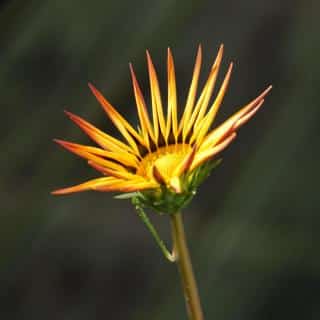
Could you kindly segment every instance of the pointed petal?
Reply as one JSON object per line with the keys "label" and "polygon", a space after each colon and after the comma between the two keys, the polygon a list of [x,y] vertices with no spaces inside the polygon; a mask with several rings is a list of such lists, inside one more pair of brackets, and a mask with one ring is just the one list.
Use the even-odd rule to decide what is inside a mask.
{"label": "pointed petal", "polygon": [[191,116],[190,120],[184,128],[185,130],[182,137],[186,138],[187,137],[192,127],[197,125],[202,119],[207,109],[214,87],[217,77],[221,63],[223,54],[223,45],[221,45],[217,54],[216,58],[212,67],[208,78],[199,99],[198,100]]}
{"label": "pointed petal", "polygon": [[187,125],[190,119],[192,112],[196,95],[197,88],[198,86],[198,82],[201,66],[202,54],[202,50],[201,45],[199,45],[197,53],[196,60],[194,67],[192,79],[190,86],[188,95],[184,112],[180,122],[179,129],[179,134],[183,128]]}
{"label": "pointed petal", "polygon": [[85,159],[90,160],[105,167],[121,171],[127,171],[127,169],[123,166],[118,163],[116,163],[112,161],[107,160],[96,155],[90,153],[80,148],[75,147],[71,144],[67,142],[65,142],[61,140],[55,140],[57,143],[69,151]]}
{"label": "pointed petal", "polygon": [[177,113],[177,103],[176,82],[174,62],[170,48],[168,48],[167,56],[167,60],[168,86],[168,90],[167,123],[166,128],[165,139],[167,142],[170,132],[172,126],[172,131],[173,135],[176,141],[177,139],[178,132]]}
{"label": "pointed petal", "polygon": [[100,187],[104,186],[104,187],[112,185],[120,181],[118,179],[111,177],[102,177],[104,178],[99,178],[90,180],[86,182],[73,186],[61,189],[56,190],[52,192],[51,193],[55,195],[59,195],[72,193],[85,191],[90,190],[95,190]]}
{"label": "pointed petal", "polygon": [[260,108],[264,102],[264,99],[262,99],[257,105],[257,106],[252,109],[248,112],[246,113],[237,120],[235,124],[235,130],[237,130],[239,128],[254,116]]}
{"label": "pointed petal", "polygon": [[135,75],[132,64],[130,62],[129,66],[131,74],[133,86],[137,109],[141,127],[144,139],[148,145],[149,147],[149,135],[154,142],[155,142],[155,140],[152,126],[149,118],[147,109],[145,101],[138,82]]}
{"label": "pointed petal", "polygon": [[136,131],[116,110],[104,97],[99,90],[96,89],[93,85],[89,83],[89,87],[103,108],[107,114],[110,119],[118,129],[120,132],[128,142],[130,146],[134,149],[137,154],[139,154],[139,150],[136,141],[144,146],[144,142],[140,135]]}
{"label": "pointed petal", "polygon": [[229,67],[226,75],[215,100],[209,111],[205,117],[201,120],[197,126],[195,123],[195,126],[193,134],[190,141],[192,144],[195,140],[198,145],[200,145],[203,138],[207,133],[215,117],[223,99],[227,89],[230,79],[233,66],[232,62]]}
{"label": "pointed petal", "polygon": [[111,192],[115,191],[124,192],[130,192],[139,191],[147,189],[151,189],[159,187],[157,183],[145,180],[139,179],[134,179],[136,180],[123,181],[123,180],[111,185],[103,186],[100,187],[94,190],[105,192]]}
{"label": "pointed petal", "polygon": [[164,118],[160,92],[159,85],[155,69],[150,55],[148,51],[146,51],[148,67],[151,93],[152,108],[154,127],[155,138],[158,142],[159,136],[159,125],[160,127],[160,131],[164,137],[165,133],[166,126]]}
{"label": "pointed petal", "polygon": [[265,96],[269,93],[273,86],[270,86],[262,92],[259,96],[250,102],[250,103],[243,107],[237,112],[220,125],[210,133],[206,136],[200,148],[202,150],[209,147],[214,145],[217,141],[221,139],[220,137],[224,135],[227,130],[229,130],[230,126],[234,126],[234,130],[238,129],[242,125],[246,122],[241,120],[242,118],[248,120],[247,115],[253,116],[256,112],[250,113],[261,106],[264,100]]}
{"label": "pointed petal", "polygon": [[98,129],[80,117],[67,111],[65,111],[66,115],[77,125],[93,140],[99,145],[105,149],[107,150],[114,151],[127,151],[133,153],[134,153],[134,150],[129,146]]}
{"label": "pointed petal", "polygon": [[217,145],[212,148],[206,150],[202,152],[197,154],[191,166],[190,171],[191,171],[217,154],[227,147],[235,138],[236,137],[236,133],[234,132]]}
{"label": "pointed petal", "polygon": [[137,168],[139,164],[137,159],[133,154],[126,152],[112,152],[102,149],[90,146],[83,145],[62,140],[56,139],[54,139],[54,141],[69,150],[76,150],[76,149],[80,150],[96,155],[111,159],[121,163],[121,164],[132,167]]}
{"label": "pointed petal", "polygon": [[111,169],[101,166],[96,163],[92,161],[88,161],[88,164],[93,168],[105,175],[111,176],[117,178],[124,179],[122,180],[127,180],[131,179],[137,175],[135,175],[126,171],[119,171]]}

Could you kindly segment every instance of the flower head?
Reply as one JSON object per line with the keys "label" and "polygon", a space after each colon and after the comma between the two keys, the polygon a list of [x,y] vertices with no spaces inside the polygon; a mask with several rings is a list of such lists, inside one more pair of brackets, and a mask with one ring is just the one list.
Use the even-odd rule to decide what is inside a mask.
{"label": "flower head", "polygon": [[150,82],[152,118],[149,116],[145,100],[131,64],[130,69],[139,120],[139,125],[137,129],[131,126],[126,120],[104,97],[93,85],[89,84],[91,90],[103,108],[107,115],[123,136],[124,142],[101,131],[83,119],[69,112],[65,112],[69,118],[83,130],[99,147],[87,146],[60,140],[54,140],[68,150],[87,160],[90,165],[104,176],[78,185],[54,191],[53,194],[65,194],[89,190],[122,192],[129,193],[135,201],[142,205],[150,206],[161,212],[174,212],[190,201],[199,185],[217,163],[216,156],[235,139],[237,130],[253,116],[263,104],[265,96],[271,89],[271,85],[256,98],[246,105],[224,122],[212,130],[211,127],[228,87],[233,65],[231,62],[228,70],[213,102],[210,102],[223,56],[223,46],[221,45],[201,93],[198,97],[197,90],[202,58],[202,49],[199,45],[189,91],[181,118],[178,120],[178,108],[174,62],[170,48],[167,54],[167,68],[168,86],[167,107],[165,112],[155,69],[150,55],[147,50],[147,62]]}

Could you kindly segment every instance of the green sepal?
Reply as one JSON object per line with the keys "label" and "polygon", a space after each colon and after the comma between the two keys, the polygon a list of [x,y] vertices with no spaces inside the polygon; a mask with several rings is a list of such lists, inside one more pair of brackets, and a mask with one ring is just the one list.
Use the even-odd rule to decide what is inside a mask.
{"label": "green sepal", "polygon": [[131,199],[137,196],[138,194],[138,192],[131,192],[129,193],[125,193],[114,196],[115,199],[121,199],[119,200],[126,199]]}
{"label": "green sepal", "polygon": [[130,197],[133,203],[141,207],[151,208],[160,214],[173,214],[180,211],[183,207],[187,206],[195,195],[198,187],[210,174],[214,168],[215,168],[221,163],[221,159],[218,160],[207,162],[189,173],[183,175],[180,178],[182,189],[182,193],[177,193],[164,185],[157,189],[152,189],[134,193],[134,195]]}

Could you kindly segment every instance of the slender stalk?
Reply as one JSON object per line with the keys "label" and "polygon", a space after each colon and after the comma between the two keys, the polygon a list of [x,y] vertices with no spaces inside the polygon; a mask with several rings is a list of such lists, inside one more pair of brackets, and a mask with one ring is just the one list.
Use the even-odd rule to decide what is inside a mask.
{"label": "slender stalk", "polygon": [[196,282],[194,275],[191,261],[189,251],[187,246],[184,228],[181,213],[171,214],[172,235],[175,253],[176,253],[176,262],[179,268],[185,299],[189,320],[203,320],[203,314],[201,306],[200,299]]}

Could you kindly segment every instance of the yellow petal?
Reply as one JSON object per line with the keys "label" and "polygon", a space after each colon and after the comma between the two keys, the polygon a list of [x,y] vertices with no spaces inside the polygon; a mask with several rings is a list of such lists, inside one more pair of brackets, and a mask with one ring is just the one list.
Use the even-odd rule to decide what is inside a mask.
{"label": "yellow petal", "polygon": [[132,79],[133,87],[136,103],[139,118],[143,136],[145,141],[146,141],[148,148],[149,146],[149,135],[153,141],[156,142],[154,136],[153,129],[150,122],[146,105],[145,101],[138,82],[135,75],[132,64],[130,63],[129,65]]}
{"label": "yellow petal", "polygon": [[168,141],[169,133],[170,135],[171,125],[172,127],[172,132],[176,142],[178,133],[177,112],[177,105],[176,82],[174,62],[170,48],[168,48],[167,57],[168,89],[167,123],[166,127],[165,140]]}
{"label": "yellow petal", "polygon": [[219,126],[206,136],[201,146],[200,145],[200,150],[203,150],[209,147],[214,145],[217,141],[221,140],[221,138],[232,126],[234,130],[238,129],[244,122],[244,118],[247,122],[251,116],[252,117],[258,109],[263,103],[265,96],[269,93],[273,86],[270,86],[262,92],[259,96],[250,102],[250,103],[243,107]]}
{"label": "yellow petal", "polygon": [[60,140],[56,140],[54,141],[69,151],[85,159],[90,160],[105,167],[121,171],[127,171],[127,169],[123,166],[118,163],[116,163],[112,161],[107,160],[96,155],[90,153],[81,148],[78,148],[73,146],[69,143]]}
{"label": "yellow petal", "polygon": [[96,163],[92,161],[88,161],[88,164],[93,168],[105,175],[111,176],[113,177],[122,179],[127,180],[131,179],[136,176],[136,175],[126,171],[121,171],[115,170],[102,166],[101,166]]}
{"label": "yellow petal", "polygon": [[197,148],[197,147],[195,144],[192,149],[190,151],[176,168],[173,173],[173,176],[179,177],[190,168],[196,154]]}
{"label": "yellow petal", "polygon": [[54,141],[69,150],[80,150],[96,155],[111,159],[121,163],[121,164],[135,168],[137,168],[139,164],[138,160],[137,159],[134,155],[127,152],[113,152],[98,148],[90,146],[83,145],[69,142],[64,140],[54,139]]}
{"label": "yellow petal", "polygon": [[67,111],[65,111],[66,115],[76,124],[92,139],[99,145],[105,149],[107,150],[114,151],[127,151],[133,153],[134,153],[134,151],[131,147],[127,145],[115,138],[109,135],[98,129],[80,117]]}
{"label": "yellow petal", "polygon": [[178,193],[178,194],[182,192],[181,182],[179,178],[177,177],[172,177],[169,182],[170,187],[177,193]]}
{"label": "yellow petal", "polygon": [[134,149],[136,154],[140,154],[137,144],[138,140],[138,143],[144,146],[144,142],[140,135],[136,131],[116,110],[104,97],[93,85],[89,83],[89,87],[111,120],[121,133],[128,142],[130,146]]}
{"label": "yellow petal", "polygon": [[199,121],[201,121],[207,109],[214,87],[217,77],[219,69],[221,64],[223,53],[223,45],[221,45],[217,54],[216,58],[212,67],[208,78],[194,109],[189,122],[188,122],[184,128],[183,136],[184,140],[188,135],[190,131],[194,126],[198,125]]}
{"label": "yellow petal", "polygon": [[190,86],[188,95],[184,112],[180,122],[179,129],[179,134],[182,130],[189,122],[192,112],[196,95],[198,85],[198,81],[201,67],[202,54],[202,50],[201,45],[199,45],[197,53],[196,60],[194,67],[192,79]]}
{"label": "yellow petal", "polygon": [[156,164],[154,164],[152,169],[152,173],[155,180],[160,184],[165,184],[166,182],[166,178],[157,167]]}
{"label": "yellow petal", "polygon": [[194,170],[197,167],[207,161],[220,152],[224,149],[235,139],[236,135],[236,133],[234,132],[221,142],[215,146],[197,154],[191,166],[190,171]]}
{"label": "yellow petal", "polygon": [[195,140],[198,145],[202,144],[201,143],[203,138],[206,134],[210,127],[220,106],[226,92],[229,83],[233,65],[233,63],[231,63],[229,67],[226,75],[215,100],[213,104],[209,110],[206,116],[200,121],[198,125],[196,123],[195,125],[193,134],[190,140],[190,143],[193,143]]}
{"label": "yellow petal", "polygon": [[164,118],[160,92],[159,85],[155,69],[150,55],[148,51],[146,51],[148,67],[150,84],[151,96],[152,108],[154,128],[155,138],[157,142],[159,138],[159,125],[160,127],[160,131],[162,134],[162,136],[165,136],[166,126]]}
{"label": "yellow petal", "polygon": [[102,186],[100,186],[94,190],[105,192],[110,192],[114,191],[123,192],[132,192],[139,191],[147,189],[151,189],[159,187],[157,183],[144,180],[140,179],[136,179],[136,180],[123,181],[119,180],[120,181],[111,185]]}
{"label": "yellow petal", "polygon": [[90,190],[95,190],[100,187],[104,186],[104,187],[112,185],[120,181],[118,179],[111,177],[102,177],[104,178],[99,178],[90,180],[86,182],[73,186],[61,189],[56,190],[52,192],[51,193],[55,195],[70,194],[68,193],[80,192]]}

